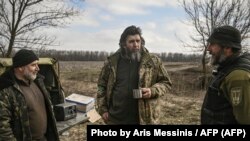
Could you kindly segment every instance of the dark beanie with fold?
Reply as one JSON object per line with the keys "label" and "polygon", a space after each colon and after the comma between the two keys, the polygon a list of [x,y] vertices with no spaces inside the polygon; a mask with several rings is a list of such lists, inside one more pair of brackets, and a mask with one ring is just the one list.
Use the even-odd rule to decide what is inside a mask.
{"label": "dark beanie with fold", "polygon": [[237,28],[227,25],[219,27],[218,27],[214,29],[211,35],[207,41],[211,43],[216,43],[226,45],[230,47],[235,48],[241,49],[242,48],[241,43],[241,35],[240,31]]}
{"label": "dark beanie with fold", "polygon": [[16,53],[12,59],[13,63],[13,67],[15,68],[24,66],[29,64],[36,60],[40,60],[39,59],[35,53],[32,50],[22,49],[20,50]]}

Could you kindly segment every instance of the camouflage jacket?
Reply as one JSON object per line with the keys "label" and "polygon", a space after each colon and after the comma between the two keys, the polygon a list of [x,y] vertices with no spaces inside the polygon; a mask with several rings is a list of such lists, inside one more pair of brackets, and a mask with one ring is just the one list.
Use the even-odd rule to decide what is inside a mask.
{"label": "camouflage jacket", "polygon": [[[163,104],[163,100],[162,95],[163,96],[170,91],[172,83],[167,72],[161,62],[159,58],[154,55],[149,54],[147,50],[143,47],[142,60],[138,69],[139,77],[139,82],[138,86],[142,88],[146,87],[151,89],[152,98],[148,99],[138,99],[139,116],[140,124],[159,124],[160,122],[161,108],[160,108]],[[112,93],[113,88],[116,81],[116,75],[117,65],[121,52],[120,48],[117,52],[110,56],[108,58],[105,62],[103,67],[99,76],[98,83],[97,102],[96,107],[100,115],[108,111]]]}
{"label": "camouflage jacket", "polygon": [[[1,112],[0,121],[0,141],[30,141],[32,140],[31,133],[29,125],[29,119],[27,105],[24,97],[19,87],[15,82],[13,70],[12,69],[10,70],[5,72],[0,78],[0,114]],[[58,141],[59,137],[56,125],[56,120],[55,120],[51,102],[47,91],[44,85],[43,80],[43,76],[39,75],[38,75],[36,80],[35,81],[35,82],[38,86],[44,95],[45,102],[48,119],[46,136],[48,141]]]}

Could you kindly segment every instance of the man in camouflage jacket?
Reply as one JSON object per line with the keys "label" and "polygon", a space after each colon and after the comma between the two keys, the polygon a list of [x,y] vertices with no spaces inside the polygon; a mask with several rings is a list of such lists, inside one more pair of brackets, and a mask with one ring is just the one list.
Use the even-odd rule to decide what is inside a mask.
{"label": "man in camouflage jacket", "polygon": [[[32,107],[29,107],[26,99],[18,81],[15,74],[14,67],[13,67],[0,76],[0,114],[1,112],[0,119],[0,141],[30,141],[34,140],[32,130],[33,129],[30,125],[31,117],[29,115],[31,111]],[[46,127],[44,137],[41,141],[58,141],[59,137],[58,132],[56,126],[56,120],[55,120],[50,99],[49,100],[49,95],[45,87],[43,80],[44,77],[38,74],[35,78],[34,82],[40,90],[44,99],[45,110],[46,112],[45,120],[47,120],[47,125],[41,127]],[[21,62],[14,62],[13,66],[16,66],[16,68],[20,69],[27,64],[32,66],[39,70],[37,64],[38,59],[32,51],[26,50],[22,50],[15,56],[20,56],[21,58],[17,57],[16,61],[23,61]],[[39,120],[37,129],[39,129],[39,122],[43,122]],[[38,103],[34,105],[38,105]]]}
{"label": "man in camouflage jacket", "polygon": [[[167,72],[162,64],[161,60],[154,55],[150,54],[144,46],[145,42],[141,35],[141,31],[139,27],[129,26],[124,31],[120,39],[120,49],[106,60],[100,74],[98,82],[97,104],[97,108],[99,113],[107,124],[160,124],[161,109],[160,108],[163,103],[163,96],[167,94],[171,88],[172,83]],[[136,99],[133,98],[133,89],[137,89],[139,88],[142,92],[142,98]]]}

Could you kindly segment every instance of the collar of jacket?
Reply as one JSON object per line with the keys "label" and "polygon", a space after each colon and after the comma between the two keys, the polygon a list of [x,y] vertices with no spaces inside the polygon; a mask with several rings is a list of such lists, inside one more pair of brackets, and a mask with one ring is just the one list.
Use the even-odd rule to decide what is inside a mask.
{"label": "collar of jacket", "polygon": [[[18,90],[19,88],[15,80],[14,70],[15,69],[11,68],[8,70],[0,76],[0,90],[1,90],[8,87],[13,86],[17,88]],[[44,76],[43,76],[38,73],[37,76],[38,77],[34,80],[35,82],[41,79],[42,81],[44,78]]]}
{"label": "collar of jacket", "polygon": [[229,67],[233,65],[236,65],[237,63],[237,62],[245,60],[243,61],[248,62],[250,62],[250,54],[247,52],[245,52],[245,53],[233,55],[225,60],[225,61],[220,64],[219,65],[217,70],[219,71],[227,67]]}

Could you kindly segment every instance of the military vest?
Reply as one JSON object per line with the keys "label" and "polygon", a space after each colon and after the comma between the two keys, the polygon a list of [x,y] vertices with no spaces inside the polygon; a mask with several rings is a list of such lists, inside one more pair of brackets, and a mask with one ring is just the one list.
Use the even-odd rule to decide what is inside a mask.
{"label": "military vest", "polygon": [[250,59],[246,57],[249,57],[249,54],[244,54],[225,66],[221,67],[223,68],[218,68],[218,72],[214,74],[214,76],[208,88],[201,111],[201,124],[237,124],[237,122],[234,116],[232,106],[226,97],[225,94],[220,91],[220,86],[222,82],[227,75],[234,70],[239,69],[243,70],[250,71]]}

